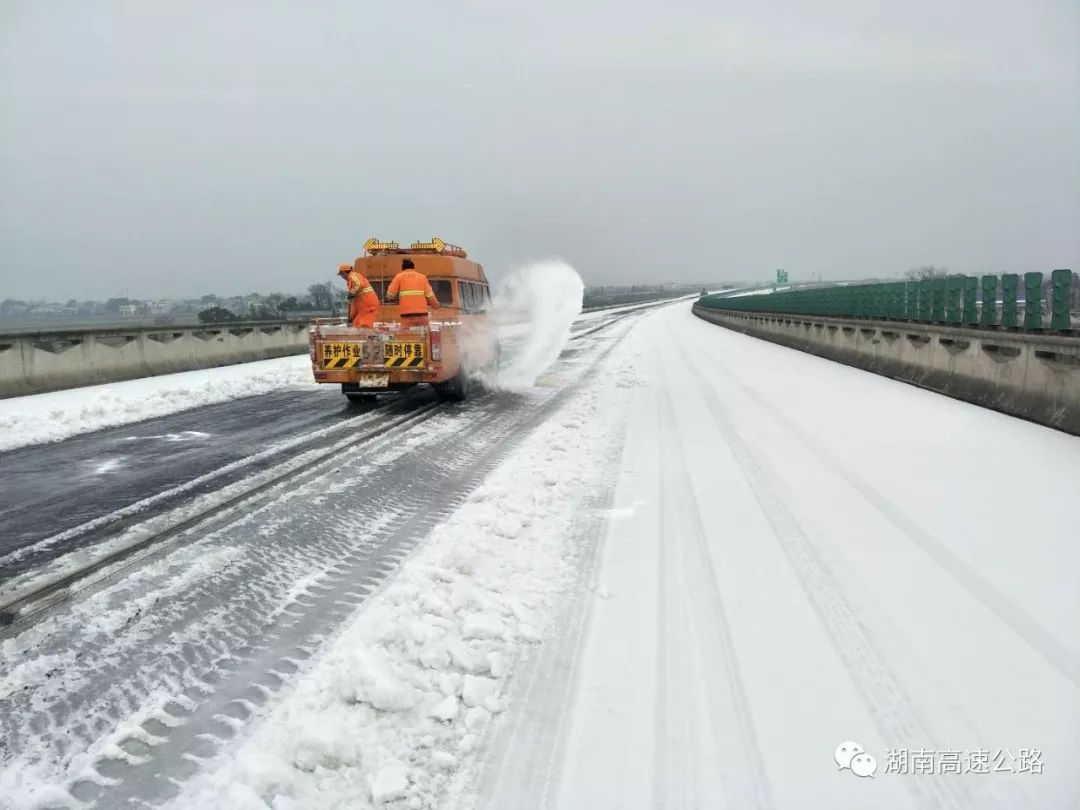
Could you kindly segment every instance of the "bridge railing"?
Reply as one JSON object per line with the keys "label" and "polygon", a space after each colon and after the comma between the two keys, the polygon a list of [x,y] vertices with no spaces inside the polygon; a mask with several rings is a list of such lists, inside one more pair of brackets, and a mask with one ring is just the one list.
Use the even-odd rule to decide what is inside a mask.
{"label": "bridge railing", "polygon": [[1049,312],[1043,313],[1043,272],[1028,272],[1022,278],[1024,293],[1022,321],[1018,296],[1022,276],[1012,274],[975,276],[959,275],[916,281],[852,284],[733,297],[704,296],[698,303],[708,309],[833,317],[862,317],[875,319],[1059,331],[1071,330],[1072,270],[1060,269],[1051,272]]}

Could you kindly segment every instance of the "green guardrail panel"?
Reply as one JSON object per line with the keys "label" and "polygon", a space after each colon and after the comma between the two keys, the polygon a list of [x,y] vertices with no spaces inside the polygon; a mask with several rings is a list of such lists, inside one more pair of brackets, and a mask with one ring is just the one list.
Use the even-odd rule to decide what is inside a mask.
{"label": "green guardrail panel", "polygon": [[932,285],[931,281],[927,279],[918,282],[918,320],[925,321],[931,320],[932,312]]}
{"label": "green guardrail panel", "polygon": [[944,322],[945,316],[946,278],[938,278],[931,281],[932,298],[931,307],[931,320],[935,322]]}
{"label": "green guardrail panel", "polygon": [[904,317],[908,320],[918,320],[918,286],[917,282],[905,282],[905,308]]}
{"label": "green guardrail panel", "polygon": [[1001,323],[1002,327],[1014,328],[1018,326],[1017,305],[1017,298],[1019,283],[1019,275],[1011,273],[1001,275],[1002,287],[1002,304]]}
{"label": "green guardrail panel", "polygon": [[994,326],[998,321],[998,275],[984,275],[982,283],[983,291],[983,298],[982,309],[978,315],[978,321],[985,326]]}
{"label": "green guardrail panel", "polygon": [[961,299],[963,276],[951,276],[946,279],[946,308],[945,321],[951,323],[959,323],[961,318]]}
{"label": "green guardrail panel", "polygon": [[983,325],[991,326],[995,324],[997,319],[997,296],[998,280],[996,276],[990,275],[984,275],[981,280],[982,302],[981,306],[980,323]]}
{"label": "green guardrail panel", "polygon": [[1039,272],[1029,272],[1024,274],[1025,300],[1024,328],[1029,329],[1041,329],[1043,325],[1042,308],[1042,286],[1043,274]]}
{"label": "green guardrail panel", "polygon": [[1051,304],[1051,318],[1050,329],[1058,331],[1071,329],[1071,317],[1070,312],[1072,273],[1071,269],[1056,269],[1051,274],[1051,287],[1052,291]]}
{"label": "green guardrail panel", "polygon": [[974,276],[963,276],[963,307],[962,320],[964,324],[973,325],[978,322],[977,300],[978,287],[979,279]]}

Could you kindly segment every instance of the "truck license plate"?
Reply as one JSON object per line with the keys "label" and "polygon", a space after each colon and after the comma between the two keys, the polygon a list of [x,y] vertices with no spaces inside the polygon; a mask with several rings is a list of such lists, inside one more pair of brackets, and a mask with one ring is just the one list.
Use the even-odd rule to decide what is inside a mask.
{"label": "truck license plate", "polygon": [[358,386],[362,388],[384,388],[388,387],[389,381],[389,374],[381,373],[365,373],[363,372],[359,374],[358,382]]}
{"label": "truck license plate", "polygon": [[425,363],[425,342],[407,342],[393,341],[384,344],[384,366],[391,368],[403,368],[422,367]]}

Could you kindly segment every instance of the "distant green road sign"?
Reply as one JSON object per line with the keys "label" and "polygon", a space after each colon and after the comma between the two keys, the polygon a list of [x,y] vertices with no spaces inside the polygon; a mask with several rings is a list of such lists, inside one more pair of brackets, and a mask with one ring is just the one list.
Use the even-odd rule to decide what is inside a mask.
{"label": "distant green road sign", "polygon": [[786,270],[780,269],[776,269],[776,284],[788,284],[788,274]]}

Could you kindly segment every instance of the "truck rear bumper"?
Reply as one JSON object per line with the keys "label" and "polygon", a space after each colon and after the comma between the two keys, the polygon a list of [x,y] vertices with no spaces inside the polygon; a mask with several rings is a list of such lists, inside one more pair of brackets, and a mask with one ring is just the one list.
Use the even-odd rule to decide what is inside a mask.
{"label": "truck rear bumper", "polygon": [[316,383],[347,384],[359,386],[362,378],[372,375],[387,378],[387,384],[376,386],[360,386],[360,390],[385,390],[389,388],[406,387],[420,383],[437,383],[446,379],[440,369],[432,368],[388,371],[378,366],[370,369],[358,368],[336,370],[315,368],[314,375]]}

